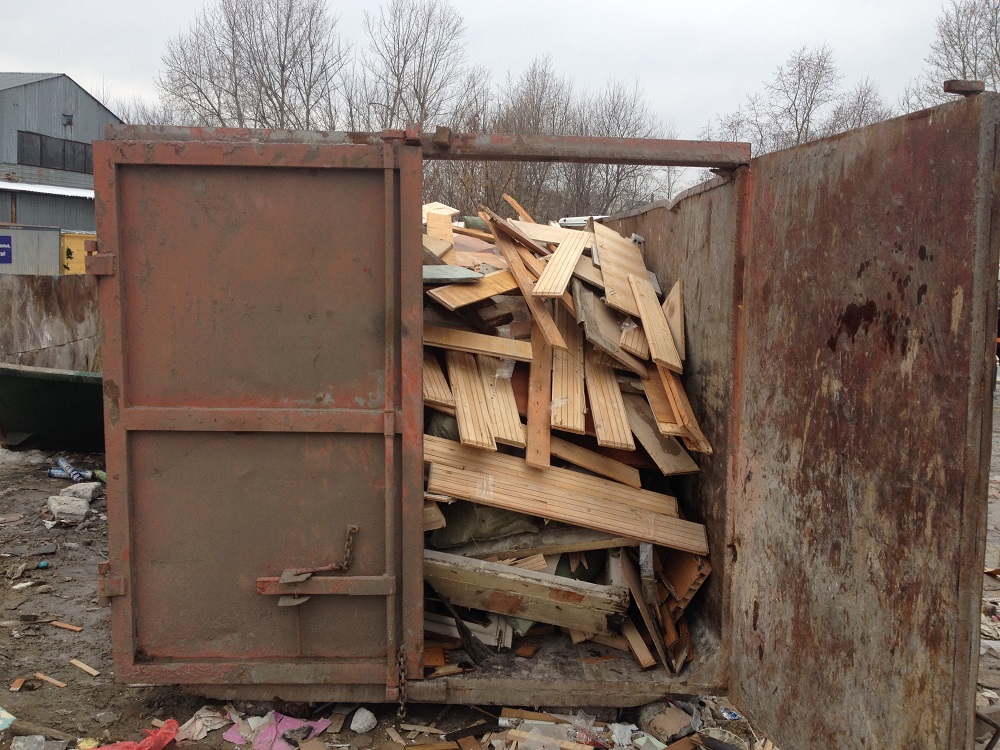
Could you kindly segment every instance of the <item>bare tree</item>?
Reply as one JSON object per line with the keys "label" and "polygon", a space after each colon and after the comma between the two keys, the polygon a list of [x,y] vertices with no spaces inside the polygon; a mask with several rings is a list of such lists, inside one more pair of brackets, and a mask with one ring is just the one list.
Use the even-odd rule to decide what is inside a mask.
{"label": "bare tree", "polygon": [[163,56],[164,73],[157,82],[164,104],[177,111],[184,120],[203,125],[311,129],[335,125],[337,78],[348,57],[336,31],[337,19],[329,15],[323,0],[220,0],[219,4],[205,9],[185,32],[169,40]]}
{"label": "bare tree", "polygon": [[835,106],[824,124],[824,130],[829,134],[861,127],[883,121],[892,117],[895,113],[892,107],[887,104],[882,97],[878,87],[869,77],[858,82],[853,89],[840,95],[837,99]]}

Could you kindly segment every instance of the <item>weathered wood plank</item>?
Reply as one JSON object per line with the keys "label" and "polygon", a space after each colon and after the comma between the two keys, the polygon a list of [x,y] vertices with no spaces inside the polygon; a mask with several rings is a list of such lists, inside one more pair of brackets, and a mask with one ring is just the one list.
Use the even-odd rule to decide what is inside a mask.
{"label": "weathered wood plank", "polygon": [[568,552],[581,552],[602,549],[610,549],[638,544],[638,540],[594,530],[551,523],[544,526],[536,533],[526,533],[490,540],[476,541],[446,550],[454,554],[473,558],[525,556],[539,554],[544,555],[556,555]]}
{"label": "weathered wood plank", "polygon": [[448,285],[429,290],[426,294],[451,311],[461,307],[518,289],[517,283],[509,271],[502,270],[487,274],[471,283]]}
{"label": "weathered wood plank", "polygon": [[632,288],[635,301],[639,309],[643,328],[649,347],[651,359],[658,364],[676,372],[682,372],[682,362],[674,343],[662,308],[658,301],[654,290],[647,276],[640,277],[630,274],[628,280]]}
{"label": "weathered wood plank", "polygon": [[645,378],[649,376],[646,365],[622,349],[620,345],[621,332],[616,316],[595,293],[578,280],[573,280],[573,295],[576,306],[576,315],[578,323],[582,324],[586,339],[595,347],[627,369]]}
{"label": "weathered wood plank", "polygon": [[599,250],[600,264],[605,286],[605,297],[607,304],[613,308],[639,318],[640,312],[628,279],[629,274],[648,279],[648,273],[639,247],[602,224],[595,223],[596,244]]}
{"label": "weathered wood plank", "polygon": [[639,395],[623,394],[624,405],[632,432],[665,476],[696,473],[701,470],[675,437],[663,435],[659,430],[648,402]]}
{"label": "weathered wood plank", "polygon": [[552,437],[550,447],[552,455],[613,480],[637,489],[641,489],[641,481],[639,471],[633,467],[629,466],[600,454],[556,437]]}
{"label": "weathered wood plank", "polygon": [[438,284],[442,285],[461,284],[470,284],[482,279],[484,274],[456,265],[422,265],[422,281],[424,285]]}
{"label": "weathered wood plank", "polygon": [[676,373],[664,367],[657,366],[658,371],[674,412],[688,432],[690,437],[685,439],[685,443],[693,450],[708,454],[713,452],[712,446],[702,431],[695,416],[680,378]]}
{"label": "weathered wood plank", "polygon": [[532,327],[531,339],[532,359],[529,376],[527,414],[526,461],[529,465],[537,467],[548,467],[550,463],[550,424],[552,376],[552,351],[541,328],[536,322]]}
{"label": "weathered wood plank", "polygon": [[667,296],[662,306],[671,334],[679,355],[682,361],[686,359],[686,343],[684,325],[683,298],[683,280],[678,279]]}
{"label": "weathered wood plank", "polygon": [[638,325],[629,317],[623,327],[619,343],[622,349],[644,361],[650,359],[650,351],[648,342],[642,327]]}

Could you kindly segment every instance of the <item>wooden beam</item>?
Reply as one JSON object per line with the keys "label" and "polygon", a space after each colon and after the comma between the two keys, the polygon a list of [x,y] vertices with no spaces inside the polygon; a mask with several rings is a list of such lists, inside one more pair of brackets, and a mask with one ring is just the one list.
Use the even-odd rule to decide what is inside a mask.
{"label": "wooden beam", "polygon": [[571,234],[559,244],[554,253],[550,256],[545,269],[534,286],[533,295],[543,297],[560,297],[567,289],[577,264],[583,253],[587,236],[584,232],[577,231]]}
{"label": "wooden beam", "polygon": [[696,473],[701,470],[675,437],[663,435],[659,430],[651,409],[646,400],[639,395],[623,394],[624,405],[631,430],[661,471],[665,476]]}
{"label": "wooden beam", "polygon": [[554,350],[552,354],[552,407],[550,413],[551,428],[584,435],[586,426],[586,398],[584,376],[584,339],[582,330],[576,323],[575,319],[564,307],[557,306],[555,312],[556,323],[567,345],[567,350]]}
{"label": "wooden beam", "polygon": [[438,360],[433,353],[425,350],[423,354],[423,399],[426,404],[454,409],[455,405],[455,400]]}
{"label": "wooden beam", "polygon": [[485,394],[474,356],[465,352],[448,350],[446,356],[449,376],[455,400],[456,418],[462,443],[484,449],[495,451],[496,447]]}
{"label": "wooden beam", "polygon": [[682,280],[678,279],[664,301],[662,308],[679,355],[682,361],[686,359],[686,352],[683,305],[683,285]]}
{"label": "wooden beam", "polygon": [[552,437],[550,446],[552,455],[615,481],[637,489],[641,489],[640,475],[638,470],[607,457],[556,437]]}
{"label": "wooden beam", "polygon": [[526,444],[525,427],[521,422],[509,373],[504,377],[501,359],[479,354],[477,358],[478,369],[486,396],[488,410],[495,439],[497,443],[523,448]]}
{"label": "wooden beam", "polygon": [[537,467],[548,467],[550,463],[550,431],[552,384],[552,351],[537,321],[532,327],[531,341],[532,353],[532,361],[529,376],[527,415],[527,436],[526,461],[529,465]]}
{"label": "wooden beam", "polygon": [[674,343],[664,314],[651,283],[645,275],[641,277],[630,274],[628,280],[632,288],[635,301],[638,306],[644,332],[649,346],[650,356],[655,363],[676,372],[682,372],[682,362]]}
{"label": "wooden beam", "polygon": [[530,343],[521,341],[437,326],[424,326],[424,345],[475,354],[481,354],[520,361],[530,362],[532,357]]}
{"label": "wooden beam", "polygon": [[598,443],[601,446],[631,450],[635,449],[620,389],[614,371],[609,367],[600,363],[596,350],[592,347],[586,347],[585,364],[586,388]]}

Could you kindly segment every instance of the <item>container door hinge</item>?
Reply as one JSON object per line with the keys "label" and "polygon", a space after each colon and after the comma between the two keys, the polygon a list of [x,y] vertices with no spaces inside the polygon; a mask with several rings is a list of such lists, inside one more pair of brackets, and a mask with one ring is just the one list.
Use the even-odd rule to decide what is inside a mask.
{"label": "container door hinge", "polygon": [[103,607],[109,607],[111,598],[126,595],[126,579],[121,576],[115,576],[110,574],[110,562],[100,562],[98,566],[98,606]]}

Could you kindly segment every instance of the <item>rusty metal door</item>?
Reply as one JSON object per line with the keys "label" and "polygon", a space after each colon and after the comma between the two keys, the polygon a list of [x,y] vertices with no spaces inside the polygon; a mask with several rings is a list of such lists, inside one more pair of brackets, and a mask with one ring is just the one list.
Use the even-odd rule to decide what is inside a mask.
{"label": "rusty metal door", "polygon": [[412,673],[419,668],[422,645],[422,583],[420,566],[403,566],[403,559],[419,559],[422,539],[420,152],[398,139],[375,145],[326,145],[320,136],[214,131],[120,129],[94,147],[99,246],[87,269],[99,277],[106,412],[110,562],[100,592],[111,597],[116,679],[149,683],[348,686],[365,699],[397,699],[400,661]]}
{"label": "rusty metal door", "polygon": [[995,157],[1000,98],[992,93],[752,160],[739,246],[745,268],[743,298],[738,306],[735,432],[730,500],[733,523],[731,598],[733,603],[731,696],[784,748],[971,748],[990,448],[998,247]]}

